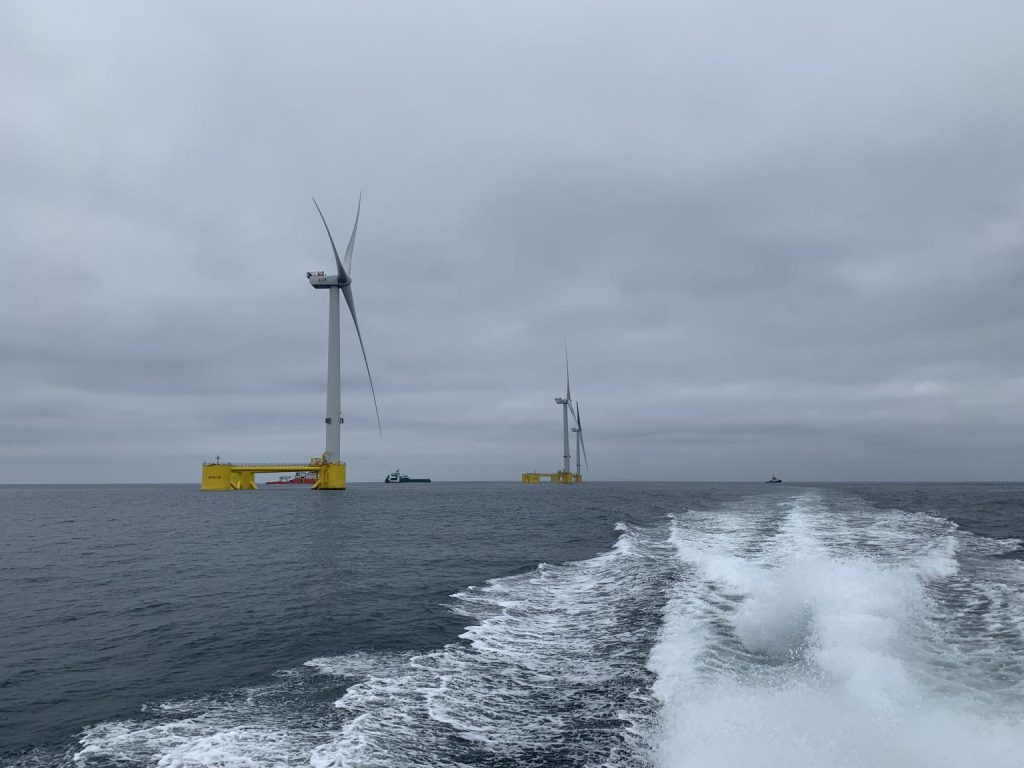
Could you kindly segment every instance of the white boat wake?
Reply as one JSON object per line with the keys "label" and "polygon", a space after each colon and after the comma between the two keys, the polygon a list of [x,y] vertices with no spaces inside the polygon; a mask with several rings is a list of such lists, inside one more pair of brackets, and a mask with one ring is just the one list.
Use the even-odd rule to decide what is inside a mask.
{"label": "white boat wake", "polygon": [[[626,526],[612,550],[585,561],[539,567],[531,573],[497,579],[454,595],[452,609],[467,619],[466,631],[450,645],[418,654],[353,654],[317,659],[264,687],[217,698],[170,704],[149,719],[102,724],[88,730],[69,760],[80,766],[138,765],[185,766],[311,765],[316,766],[659,766],[1020,766],[1024,750],[1024,562],[997,557],[1017,544],[972,536],[943,519],[876,509],[842,493],[812,492],[783,499],[761,496],[710,511],[676,510],[658,527]],[[335,706],[307,695],[315,687],[341,686]]]}

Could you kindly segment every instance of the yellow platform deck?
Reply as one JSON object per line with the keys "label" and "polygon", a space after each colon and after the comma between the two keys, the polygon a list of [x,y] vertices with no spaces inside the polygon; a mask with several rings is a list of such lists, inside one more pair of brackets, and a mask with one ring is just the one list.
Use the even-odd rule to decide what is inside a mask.
{"label": "yellow platform deck", "polygon": [[561,472],[551,473],[528,472],[522,474],[521,479],[522,483],[527,484],[540,484],[545,477],[549,483],[558,484],[575,484],[584,482],[581,474]]}
{"label": "yellow platform deck", "polygon": [[346,463],[326,463],[317,459],[307,463],[224,463],[218,462],[204,463],[202,468],[201,491],[257,490],[255,475],[261,473],[312,472],[317,473],[317,481],[312,485],[312,490],[344,490],[346,486]]}

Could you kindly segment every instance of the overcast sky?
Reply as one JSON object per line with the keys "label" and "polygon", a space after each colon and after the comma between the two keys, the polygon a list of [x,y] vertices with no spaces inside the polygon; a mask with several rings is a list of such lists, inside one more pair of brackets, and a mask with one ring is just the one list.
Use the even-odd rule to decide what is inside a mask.
{"label": "overcast sky", "polygon": [[560,466],[564,338],[584,417],[591,479],[762,480],[1023,479],[1024,457],[1024,4],[1017,0],[868,0],[852,3],[791,0],[620,2],[55,3],[27,1],[0,4],[0,482],[197,482],[203,459],[262,461],[307,459],[324,451],[327,297],[306,282],[306,270],[332,270],[331,250],[309,196],[316,194],[338,240],[347,240],[359,192],[364,194],[352,285],[384,421],[381,439],[351,322],[342,318],[343,452],[351,481],[379,480],[394,467],[438,480],[507,479]]}

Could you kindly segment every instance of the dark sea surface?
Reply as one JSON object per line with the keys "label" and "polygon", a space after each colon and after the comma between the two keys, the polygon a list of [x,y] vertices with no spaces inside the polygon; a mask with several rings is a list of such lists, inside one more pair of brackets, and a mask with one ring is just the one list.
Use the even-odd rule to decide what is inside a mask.
{"label": "dark sea surface", "polygon": [[19,766],[604,766],[1023,766],[1024,756],[1024,484],[801,484],[589,483],[573,487],[488,483],[354,484],[345,493],[317,493],[304,488],[202,494],[195,486],[0,486],[0,765]]}

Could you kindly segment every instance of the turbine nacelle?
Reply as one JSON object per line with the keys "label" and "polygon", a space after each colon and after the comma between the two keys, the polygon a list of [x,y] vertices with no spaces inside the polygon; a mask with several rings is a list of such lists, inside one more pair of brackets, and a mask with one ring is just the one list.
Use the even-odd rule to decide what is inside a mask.
{"label": "turbine nacelle", "polygon": [[563,405],[568,405],[570,401],[566,398],[556,397],[555,400],[556,404]]}
{"label": "turbine nacelle", "polygon": [[347,277],[344,280],[337,275],[327,275],[324,271],[306,272],[306,274],[311,286],[318,289],[336,287],[342,287],[351,284],[351,279]]}

